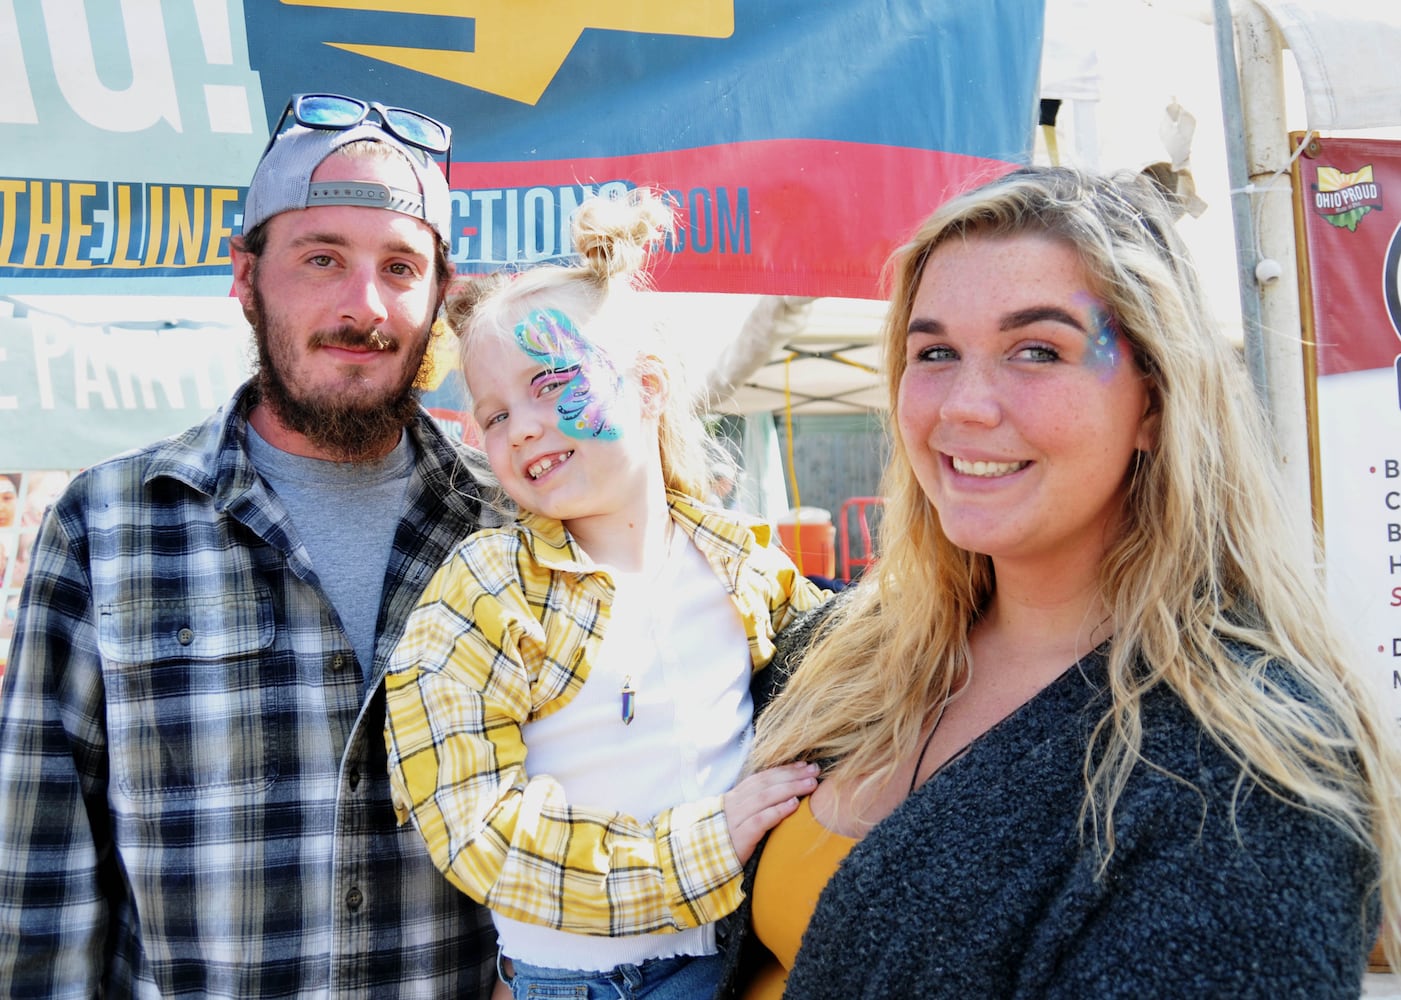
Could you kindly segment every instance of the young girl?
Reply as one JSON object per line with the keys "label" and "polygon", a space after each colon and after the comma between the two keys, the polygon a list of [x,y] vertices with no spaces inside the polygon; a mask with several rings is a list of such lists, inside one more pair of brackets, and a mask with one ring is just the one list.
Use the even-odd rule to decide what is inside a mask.
{"label": "young girl", "polygon": [[401,818],[410,815],[448,880],[492,909],[501,947],[501,973],[518,999],[539,983],[553,996],[696,997],[710,995],[719,977],[714,922],[740,903],[742,867],[761,836],[814,787],[815,767],[777,767],[739,782],[751,723],[750,674],[772,656],[774,633],[823,596],[758,529],[699,503],[709,470],[704,429],[637,291],[649,248],[670,231],[670,214],[655,196],[635,193],[625,199],[586,199],[573,222],[580,265],[539,267],[513,278],[479,281],[450,306],[473,408],[492,469],[521,512],[515,525],[470,536],[437,572],[408,623],[387,675],[389,772]]}

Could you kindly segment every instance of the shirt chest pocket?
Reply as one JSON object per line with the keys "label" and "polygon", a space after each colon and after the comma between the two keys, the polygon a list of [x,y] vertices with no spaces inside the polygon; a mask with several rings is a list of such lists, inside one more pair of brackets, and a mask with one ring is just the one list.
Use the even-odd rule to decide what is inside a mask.
{"label": "shirt chest pocket", "polygon": [[145,600],[103,605],[99,610],[98,638],[107,692],[109,750],[114,784],[132,798],[264,789],[277,779],[280,767],[280,724],[283,707],[270,653],[275,633],[270,595],[261,586],[248,592],[172,601]]}

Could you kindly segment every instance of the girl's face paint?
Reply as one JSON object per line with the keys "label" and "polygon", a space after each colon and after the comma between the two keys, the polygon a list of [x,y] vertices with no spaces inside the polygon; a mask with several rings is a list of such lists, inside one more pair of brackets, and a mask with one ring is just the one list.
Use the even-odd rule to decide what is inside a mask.
{"label": "girl's face paint", "polygon": [[1102,381],[1112,377],[1121,360],[1120,336],[1115,322],[1102,302],[1081,291],[1071,298],[1086,309],[1090,323],[1089,340],[1083,362],[1085,366],[1098,372]]}
{"label": "girl's face paint", "polygon": [[521,509],[561,521],[578,539],[637,522],[648,507],[649,488],[658,482],[660,458],[656,422],[644,415],[642,394],[625,382],[607,414],[579,384],[594,356],[570,342],[568,322],[559,316],[540,315],[521,325],[519,339],[513,324],[502,337],[489,330],[474,338],[469,332],[463,370],[486,457],[501,486]]}
{"label": "girl's face paint", "polygon": [[559,416],[557,425],[564,434],[575,439],[616,440],[621,434],[614,412],[623,393],[623,379],[609,357],[584,338],[575,324],[565,313],[557,309],[532,310],[514,329],[516,343],[530,357],[560,376],[569,376],[560,390],[556,411]]}

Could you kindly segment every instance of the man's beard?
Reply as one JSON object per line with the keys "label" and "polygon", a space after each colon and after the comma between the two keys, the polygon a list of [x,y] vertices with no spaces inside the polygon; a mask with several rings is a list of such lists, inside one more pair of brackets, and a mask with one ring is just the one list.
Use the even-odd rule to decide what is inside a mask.
{"label": "man's beard", "polygon": [[[419,392],[415,381],[430,339],[425,335],[422,343],[408,348],[417,354],[409,357],[400,387],[386,390],[377,398],[347,390],[342,396],[309,395],[287,380],[288,371],[279,369],[279,360],[289,367],[295,363],[289,347],[292,336],[267,309],[255,280],[252,299],[257,313],[253,327],[258,356],[256,383],[259,401],[267,405],[283,427],[307,437],[308,441],[343,462],[360,461],[379,456],[387,443],[413,422],[419,410]],[[308,347],[337,346],[400,353],[406,345],[372,328],[364,330],[343,326],[334,330],[314,332],[309,341]],[[274,345],[280,345],[288,357],[277,358]]]}

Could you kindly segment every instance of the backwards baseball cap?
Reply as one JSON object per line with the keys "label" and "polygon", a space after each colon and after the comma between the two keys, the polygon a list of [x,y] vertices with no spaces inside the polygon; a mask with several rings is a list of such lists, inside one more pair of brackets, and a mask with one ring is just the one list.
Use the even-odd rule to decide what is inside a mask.
{"label": "backwards baseball cap", "polygon": [[[421,113],[337,95],[307,94],[292,97],[277,124],[247,190],[243,209],[242,232],[246,233],[273,216],[283,212],[324,205],[348,205],[381,208],[406,214],[426,222],[448,244],[453,213],[447,180],[431,154],[443,154],[450,160],[451,128]],[[420,190],[408,191],[369,181],[312,181],[312,174],[325,159],[346,144],[363,140],[383,143],[397,149],[411,166]],[[294,124],[283,132],[283,126],[290,114]],[[373,110],[379,120],[368,117]]]}

